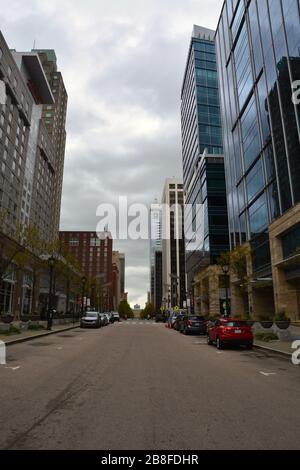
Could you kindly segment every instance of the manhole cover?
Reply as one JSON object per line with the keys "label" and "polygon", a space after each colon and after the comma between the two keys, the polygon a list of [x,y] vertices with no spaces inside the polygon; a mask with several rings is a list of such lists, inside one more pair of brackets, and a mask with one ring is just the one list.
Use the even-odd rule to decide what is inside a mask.
{"label": "manhole cover", "polygon": [[53,345],[53,343],[40,343],[32,342],[34,343],[30,344],[30,346],[37,347],[44,347]]}

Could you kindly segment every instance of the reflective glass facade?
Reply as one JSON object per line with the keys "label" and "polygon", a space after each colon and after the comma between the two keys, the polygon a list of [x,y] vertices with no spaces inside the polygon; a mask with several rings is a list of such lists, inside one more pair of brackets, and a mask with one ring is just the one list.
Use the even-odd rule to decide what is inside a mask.
{"label": "reflective glass facade", "polygon": [[[195,25],[191,42],[181,96],[182,104],[181,108],[183,167],[184,186],[186,197],[186,202],[190,207],[186,214],[186,230],[194,232],[197,230],[196,223],[197,205],[202,205],[201,235],[196,242],[192,240],[186,242],[186,264],[189,286],[201,266],[214,263],[220,253],[228,248],[228,231],[226,198],[221,120],[216,59],[214,38],[215,32]],[[213,158],[203,158],[204,152]]]}
{"label": "reflective glass facade", "polygon": [[216,46],[219,75],[222,119],[224,140],[224,152],[227,186],[230,236],[232,247],[247,240],[251,242],[253,252],[254,270],[258,272],[269,269],[270,261],[268,227],[277,217],[283,214],[300,200],[300,120],[299,107],[292,102],[292,82],[300,79],[300,17],[298,0],[226,0],[224,4],[216,35]]}

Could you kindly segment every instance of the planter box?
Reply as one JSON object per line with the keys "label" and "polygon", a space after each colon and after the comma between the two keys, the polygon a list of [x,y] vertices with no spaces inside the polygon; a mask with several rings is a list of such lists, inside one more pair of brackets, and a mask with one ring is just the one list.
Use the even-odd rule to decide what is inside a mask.
{"label": "planter box", "polygon": [[274,326],[272,328],[273,333],[277,335],[280,341],[288,342],[292,342],[292,338],[293,340],[291,329],[289,328],[285,330],[278,328],[278,327],[275,323]]}
{"label": "planter box", "polygon": [[283,330],[287,330],[289,327],[291,323],[288,319],[287,321],[276,321],[275,324],[276,325],[278,329]]}
{"label": "planter box", "polygon": [[265,329],[271,329],[273,325],[274,322],[272,321],[265,320],[267,321],[260,321],[261,326]]}
{"label": "planter box", "polygon": [[0,324],[0,335],[1,333],[2,332],[6,332],[10,331],[10,324]]}

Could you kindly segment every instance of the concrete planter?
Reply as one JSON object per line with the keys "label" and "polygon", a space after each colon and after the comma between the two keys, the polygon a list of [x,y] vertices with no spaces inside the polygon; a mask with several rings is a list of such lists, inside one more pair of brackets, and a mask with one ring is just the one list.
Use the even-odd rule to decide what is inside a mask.
{"label": "concrete planter", "polygon": [[0,324],[0,333],[3,332],[9,332],[10,330],[10,324]]}
{"label": "concrete planter", "polygon": [[291,342],[292,340],[292,333],[290,328],[288,328],[284,330],[282,328],[278,328],[278,327],[275,323],[274,326],[272,328],[272,332],[277,335],[280,341],[287,342]]}
{"label": "concrete planter", "polygon": [[261,326],[265,329],[271,329],[273,325],[273,321],[260,321]]}
{"label": "concrete planter", "polygon": [[276,321],[275,323],[278,328],[278,329],[283,330],[287,330],[289,327],[291,323],[290,319],[285,321]]}

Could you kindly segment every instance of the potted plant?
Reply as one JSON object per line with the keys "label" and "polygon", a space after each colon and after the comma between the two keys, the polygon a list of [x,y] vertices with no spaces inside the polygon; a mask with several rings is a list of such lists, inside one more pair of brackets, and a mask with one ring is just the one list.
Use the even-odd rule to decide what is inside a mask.
{"label": "potted plant", "polygon": [[291,321],[289,317],[287,316],[285,311],[281,311],[277,313],[275,317],[275,323],[278,328],[282,330],[287,330],[289,327],[291,323]]}
{"label": "potted plant", "polygon": [[268,314],[269,313],[261,313],[259,316],[259,321],[262,327],[266,329],[268,329],[272,328],[273,324],[273,316]]}
{"label": "potted plant", "polygon": [[4,324],[9,324],[13,323],[14,317],[10,314],[8,314],[3,316],[2,315],[1,320],[2,320]]}

